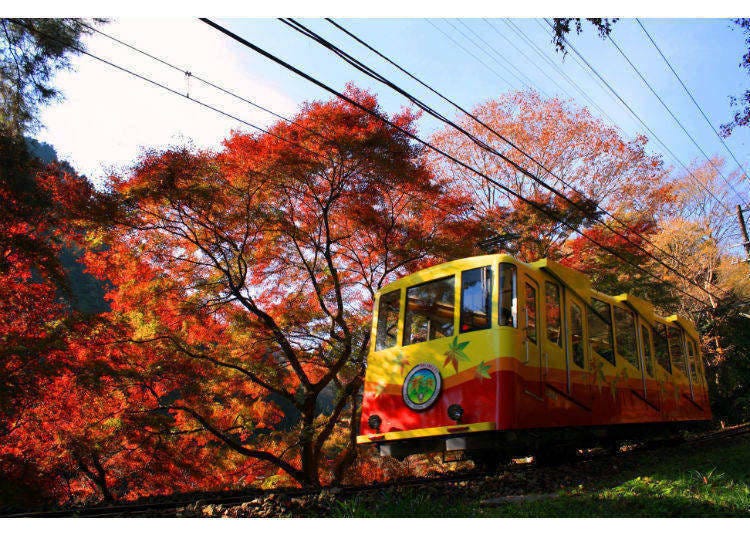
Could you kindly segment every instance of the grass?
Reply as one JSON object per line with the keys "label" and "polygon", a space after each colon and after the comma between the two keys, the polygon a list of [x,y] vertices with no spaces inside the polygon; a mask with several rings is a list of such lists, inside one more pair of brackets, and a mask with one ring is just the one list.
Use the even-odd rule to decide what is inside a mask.
{"label": "grass", "polygon": [[[702,445],[685,445],[677,448],[631,453],[616,457],[583,462],[556,469],[533,469],[511,484],[506,483],[515,476],[510,472],[490,481],[475,483],[464,488],[408,489],[363,493],[337,502],[331,513],[337,517],[717,517],[750,517],[750,437]],[[539,493],[556,494],[539,500],[508,503],[490,506],[482,504],[483,499]]]}

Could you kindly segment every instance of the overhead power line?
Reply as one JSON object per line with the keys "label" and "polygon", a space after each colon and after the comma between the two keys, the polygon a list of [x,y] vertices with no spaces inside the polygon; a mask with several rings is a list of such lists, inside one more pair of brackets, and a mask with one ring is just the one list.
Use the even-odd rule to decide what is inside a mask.
{"label": "overhead power line", "polygon": [[[627,259],[614,250],[590,237],[569,223],[550,212],[542,205],[524,197],[508,188],[498,181],[452,155],[442,150],[382,116],[373,110],[331,87],[325,83],[293,66],[284,60],[209,19],[201,17],[202,21],[232,39],[310,82],[327,91],[395,129],[460,166],[473,172],[512,196],[528,204],[548,217],[559,222],[574,232],[580,234],[599,247],[624,261],[643,273],[665,284],[669,284],[658,276]],[[499,154],[508,164],[530,178],[534,178],[533,174],[513,161],[503,155]],[[711,308],[710,304],[690,294],[679,287],[672,286],[679,292]],[[682,276],[682,279],[715,299],[720,299],[699,285]]]}
{"label": "overhead power line", "polygon": [[[521,28],[517,26],[509,19],[502,20],[507,27],[529,45],[529,48],[547,64],[553,68],[563,79],[581,95],[583,99],[599,112],[602,116],[609,120],[611,124],[616,126],[616,123],[609,114],[594,101],[590,97],[586,91],[585,91],[556,64],[548,58],[530,38],[525,34]],[[518,50],[520,51],[511,40],[506,37],[491,21],[484,19],[487,24],[491,26],[496,33],[507,41]],[[546,72],[539,66],[540,70],[546,75]],[[559,86],[555,80],[551,78],[555,84]],[[565,91],[572,100],[573,97]]]}
{"label": "overhead power line", "polygon": [[[492,47],[480,36],[461,20],[457,19],[458,23],[465,28],[477,38],[486,44],[485,48],[469,36],[468,36],[448,19],[443,19],[445,23],[467,40],[476,48],[485,54],[502,68],[507,70],[509,66],[518,75],[514,75],[522,84],[531,90],[534,83],[525,74]],[[548,98],[550,97],[547,93],[540,89]],[[486,48],[490,48],[494,54],[489,52]],[[499,60],[503,61],[505,65],[501,64]]]}
{"label": "overhead power line", "polygon": [[448,39],[471,56],[477,61],[484,66],[490,71],[495,74],[498,78],[507,84],[509,88],[513,88],[513,84],[511,83],[485,62],[453,38],[443,30],[428,19],[423,19],[428,23],[436,29]]}
{"label": "overhead power line", "polygon": [[[87,24],[82,23],[87,28],[111,40],[172,69],[189,75],[196,80],[267,113],[289,124],[304,130],[331,144],[336,144],[335,140],[318,131],[263,106],[245,97],[239,95],[200,76],[187,71],[163,59]],[[273,136],[280,140],[304,150],[325,160],[328,159],[328,155],[301,145],[296,141],[274,134],[258,126],[240,119],[233,115],[227,114],[216,107],[217,111],[259,131]],[[445,208],[427,200],[421,200],[427,205],[440,210]],[[121,70],[127,70],[90,54],[82,52]],[[202,105],[203,103],[185,94],[176,92],[181,96]],[[128,73],[141,78],[146,78],[134,73]],[[160,87],[161,85],[148,79],[151,82]]]}
{"label": "overhead power line", "polygon": [[[170,93],[179,96],[217,113],[229,118],[290,145],[295,146],[309,153],[325,160],[329,156],[302,145],[294,140],[286,138],[219,108],[192,97],[187,93],[182,93],[150,78],[87,51],[70,42],[66,43],[56,37],[17,21],[10,21],[56,42],[64,44],[82,54]],[[200,77],[195,75],[196,79],[259,109],[322,138],[327,141],[334,143],[331,139],[320,133],[272,111],[250,100],[235,94],[230,91]],[[182,71],[180,68],[160,58],[94,28],[84,24],[94,31],[139,53],[174,69]],[[426,204],[440,210],[445,209],[427,200],[421,200]],[[263,172],[255,171],[261,175],[265,175]]]}
{"label": "overhead power line", "polygon": [[[331,24],[341,31],[415,81],[454,107],[525,156],[550,175],[586,199],[586,195],[560,177],[501,133],[478,117],[438,91],[363,40],[332,19],[325,19]],[[626,233],[632,234],[642,239],[673,260],[681,266],[685,267],[684,263],[640,233],[635,232],[625,223],[596,203],[596,209],[610,217],[625,229]],[[598,218],[595,218],[607,228],[619,236],[643,251],[653,259],[673,271],[673,269],[656,258],[641,246],[615,230]],[[572,201],[565,197],[571,204],[575,206]]]}
{"label": "overhead power line", "polygon": [[[675,162],[682,166],[698,187],[702,189],[711,197],[724,207],[727,213],[731,213],[731,209],[709,189],[704,185],[700,181],[693,173],[674,153],[643,120],[609,83],[564,36],[563,39],[568,47],[584,62],[589,69],[606,85],[609,90],[626,108],[667,152],[671,155]],[[552,28],[551,23],[545,19],[548,25]]]}
{"label": "overhead power line", "polygon": [[[108,39],[166,66],[212,88],[271,115],[288,123],[299,127],[330,142],[334,141],[319,132],[314,130],[270,109],[219,85],[201,76],[154,55],[97,28],[81,22],[82,25],[92,31]],[[295,143],[291,140],[285,140],[291,143]],[[248,126],[256,128],[253,124]],[[187,92],[184,96],[188,96]]]}
{"label": "overhead power line", "polygon": [[685,127],[649,82],[612,37],[608,34],[608,38],[620,54],[624,57],[627,62],[636,73],[644,84],[648,87],[651,92],[659,101],[669,114],[691,141],[698,149],[707,161],[714,169],[732,191],[734,191],[740,201],[747,203],[741,195],[728,180]]}
{"label": "overhead power line", "polygon": [[714,127],[701,106],[698,103],[693,95],[664,54],[653,38],[643,25],[640,20],[637,18],[635,19],[643,31],[675,77],[676,77],[680,84],[718,139],[731,156],[735,163],[742,171],[746,179],[750,180],[747,172],[735,155],[732,150],[728,147],[723,138]]}
{"label": "overhead power line", "polygon": [[[350,98],[340,93],[321,82],[315,79],[251,43],[247,42],[247,46],[270,58],[275,58],[274,61],[316,84],[376,118],[429,148],[471,170],[510,194],[529,204],[549,217],[558,221],[573,231],[577,232],[595,244],[636,268],[640,271],[666,284],[664,280],[621,256],[615,251],[599,243],[578,230],[567,222],[558,218],[540,205],[519,195],[493,179],[435,147]],[[64,43],[76,51],[171,93],[187,99],[211,110],[285,142],[299,147],[313,154],[324,156],[317,152],[278,135],[216,107],[200,101],[140,74],[93,54],[70,43]],[[60,39],[19,22],[13,22],[29,30],[58,42],[63,43]],[[679,288],[673,287],[679,292],[701,303],[707,307],[711,305]],[[685,281],[693,284],[702,291],[716,298],[713,294],[687,279],[683,277]],[[213,22],[207,19],[200,19],[213,27]],[[149,55],[154,59],[162,61],[154,56]],[[521,170],[519,165],[512,163]],[[234,35],[227,29],[230,35]]]}

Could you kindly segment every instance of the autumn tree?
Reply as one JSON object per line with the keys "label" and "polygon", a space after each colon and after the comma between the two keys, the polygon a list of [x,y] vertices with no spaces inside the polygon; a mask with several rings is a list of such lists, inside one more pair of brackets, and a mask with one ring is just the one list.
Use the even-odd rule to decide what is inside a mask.
{"label": "autumn tree", "polygon": [[747,359],[748,341],[744,335],[750,327],[747,317],[750,292],[747,282],[747,265],[728,248],[742,241],[735,217],[732,199],[735,192],[742,188],[742,175],[738,172],[721,175],[724,164],[723,159],[715,158],[710,162],[704,162],[691,166],[690,172],[678,176],[674,182],[674,196],[671,203],[666,204],[659,231],[652,239],[666,253],[660,257],[667,264],[679,270],[684,277],[679,277],[663,267],[655,266],[654,270],[670,283],[667,289],[677,300],[674,310],[694,321],[701,332],[702,351],[707,360],[707,370],[715,412],[722,417],[737,421],[747,417],[750,404],[745,394],[750,378]]}
{"label": "autumn tree", "polygon": [[[667,173],[659,157],[648,153],[645,137],[639,136],[631,140],[623,139],[616,129],[593,117],[586,109],[556,98],[544,99],[534,92],[514,92],[483,103],[472,110],[473,115],[515,144],[519,149],[513,148],[479,123],[465,116],[458,119],[461,126],[473,135],[491,145],[530,172],[531,177],[449,128],[439,132],[432,139],[440,148],[466,162],[518,195],[541,204],[544,211],[537,210],[478,175],[452,163],[437,159],[433,162],[441,175],[452,180],[455,187],[471,194],[476,216],[488,232],[517,235],[525,250],[511,247],[510,252],[520,253],[524,260],[534,260],[540,256],[550,256],[558,260],[566,256],[565,243],[600,217],[604,209],[621,221],[640,225],[647,224],[652,215],[658,213],[668,190]],[[627,235],[627,229],[614,222],[614,227]],[[552,186],[558,193],[553,192],[542,183]]]}
{"label": "autumn tree", "polygon": [[[233,134],[217,154],[182,147],[146,155],[130,176],[116,180],[112,185],[122,200],[118,225],[104,237],[111,247],[91,265],[111,278],[116,289],[111,295],[113,321],[128,321],[133,329],[131,344],[146,348],[152,359],[143,377],[143,393],[150,398],[153,412],[168,411],[171,432],[201,436],[247,458],[269,463],[303,484],[319,485],[327,451],[334,459],[329,471],[338,477],[353,459],[356,418],[352,418],[345,443],[332,451],[329,440],[345,414],[354,415],[369,344],[369,318],[375,291],[393,278],[418,267],[465,253],[463,235],[472,231],[468,197],[453,193],[428,168],[423,152],[402,133],[347,103],[332,101],[306,104],[290,123],[278,122],[265,134]],[[369,109],[378,109],[375,96],[350,87],[347,94]],[[392,122],[412,132],[416,116],[406,111],[391,117]],[[321,412],[319,406],[325,392],[334,395],[331,411]],[[279,421],[291,419],[291,427],[284,433]]]}
{"label": "autumn tree", "polygon": [[[0,419],[4,421],[10,408],[22,406],[14,397],[24,393],[33,394],[30,383],[34,377],[28,358],[56,341],[61,329],[61,306],[57,302],[57,292],[68,288],[64,272],[58,256],[63,235],[70,230],[65,204],[62,198],[55,198],[55,190],[67,189],[77,199],[91,193],[90,185],[55,165],[48,170],[45,164],[31,154],[24,135],[37,125],[36,117],[39,106],[60,95],[49,82],[56,71],[65,67],[84,33],[84,28],[76,21],[64,19],[0,19],[0,157],[0,277],[2,281],[2,311],[5,315],[0,323],[0,364],[6,380],[0,387]],[[36,30],[41,30],[59,40],[41,36]]]}

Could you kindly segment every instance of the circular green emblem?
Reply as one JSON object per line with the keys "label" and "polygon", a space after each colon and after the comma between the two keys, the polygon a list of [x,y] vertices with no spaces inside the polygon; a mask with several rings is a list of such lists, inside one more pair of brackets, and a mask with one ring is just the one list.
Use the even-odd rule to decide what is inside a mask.
{"label": "circular green emblem", "polygon": [[441,387],[441,378],[438,369],[433,364],[421,363],[414,367],[408,374],[405,379],[402,390],[402,396],[406,405],[412,409],[417,410],[422,410],[427,408],[433,404],[439,395]]}

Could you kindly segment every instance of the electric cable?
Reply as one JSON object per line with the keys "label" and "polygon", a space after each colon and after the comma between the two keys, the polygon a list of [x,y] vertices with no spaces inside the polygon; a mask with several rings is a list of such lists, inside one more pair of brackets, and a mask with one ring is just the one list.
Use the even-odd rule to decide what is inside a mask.
{"label": "electric cable", "polygon": [[747,202],[728,180],[717,166],[716,166],[703,149],[676,116],[668,105],[664,101],[658,93],[643,75],[612,37],[608,35],[610,41],[627,62],[662,105],[691,141],[698,149],[706,160],[715,170],[731,190],[736,194],[738,198],[743,204],[747,204]]}
{"label": "electric cable", "polygon": [[658,46],[653,38],[643,25],[640,20],[636,17],[637,22],[652,44],[683,88],[693,103],[698,109],[708,125],[733,159],[735,163],[742,171],[746,179],[750,180],[750,177],[744,167],[738,160],[733,151],[726,144],[723,137],[718,133],[702,108],[698,103],[692,93],[687,87],[672,65]]}
{"label": "electric cable", "polygon": [[[282,20],[284,23],[313,39],[330,50],[356,68],[405,96],[412,102],[431,115],[462,133],[480,147],[507,161],[505,156],[452,121],[428,106],[421,101],[365,65],[361,62],[294,19]],[[641,250],[649,257],[680,277],[686,277],[672,267],[656,257],[647,250],[610,226],[594,215],[597,221],[614,233]],[[528,176],[533,180],[559,197],[564,199],[585,216],[589,215],[590,211],[578,205],[575,201],[529,172]],[[518,148],[504,137],[498,133],[501,138],[512,146]],[[546,169],[543,165],[534,159],[529,157],[542,168]],[[646,238],[637,233],[633,233],[642,238]]]}
{"label": "electric cable", "polygon": [[[542,213],[564,225],[574,232],[579,234],[606,251],[626,262],[641,272],[665,284],[672,286],[674,289],[708,307],[712,305],[673,285],[671,285],[658,276],[625,258],[607,246],[600,243],[576,228],[566,221],[557,217],[541,205],[520,195],[506,187],[501,183],[437,147],[380,115],[375,111],[367,107],[290,64],[284,60],[224,27],[207,18],[200,18],[203,22],[246,47],[334,95],[389,125],[428,148],[443,156],[453,162],[473,172],[512,196],[530,205]],[[531,178],[532,174],[516,163],[506,157],[502,156],[510,165]],[[717,297],[697,284],[682,276],[685,281],[717,299]]]}
{"label": "electric cable", "polygon": [[[567,45],[610,90],[617,98],[628,110],[654,138],[672,157],[677,163],[681,165],[694,180],[696,185],[700,187],[726,209],[729,214],[731,211],[728,206],[704,185],[700,181],[674,153],[639,116],[632,108],[606,80],[582,55],[568,40],[563,37],[563,39]],[[545,19],[548,25],[552,27],[551,23]]]}
{"label": "electric cable", "polygon": [[[427,89],[447,102],[501,139],[537,165],[546,172],[566,186],[585,198],[589,198],[584,193],[578,190],[572,185],[565,181],[532,156],[527,153],[498,131],[464,108],[410,72],[332,19],[325,19],[331,24],[380,57]],[[629,233],[633,233],[681,265],[685,266],[681,261],[646,237],[632,231],[628,225],[596,203],[597,209],[611,218],[619,224]],[[632,243],[626,236],[618,235]]]}

